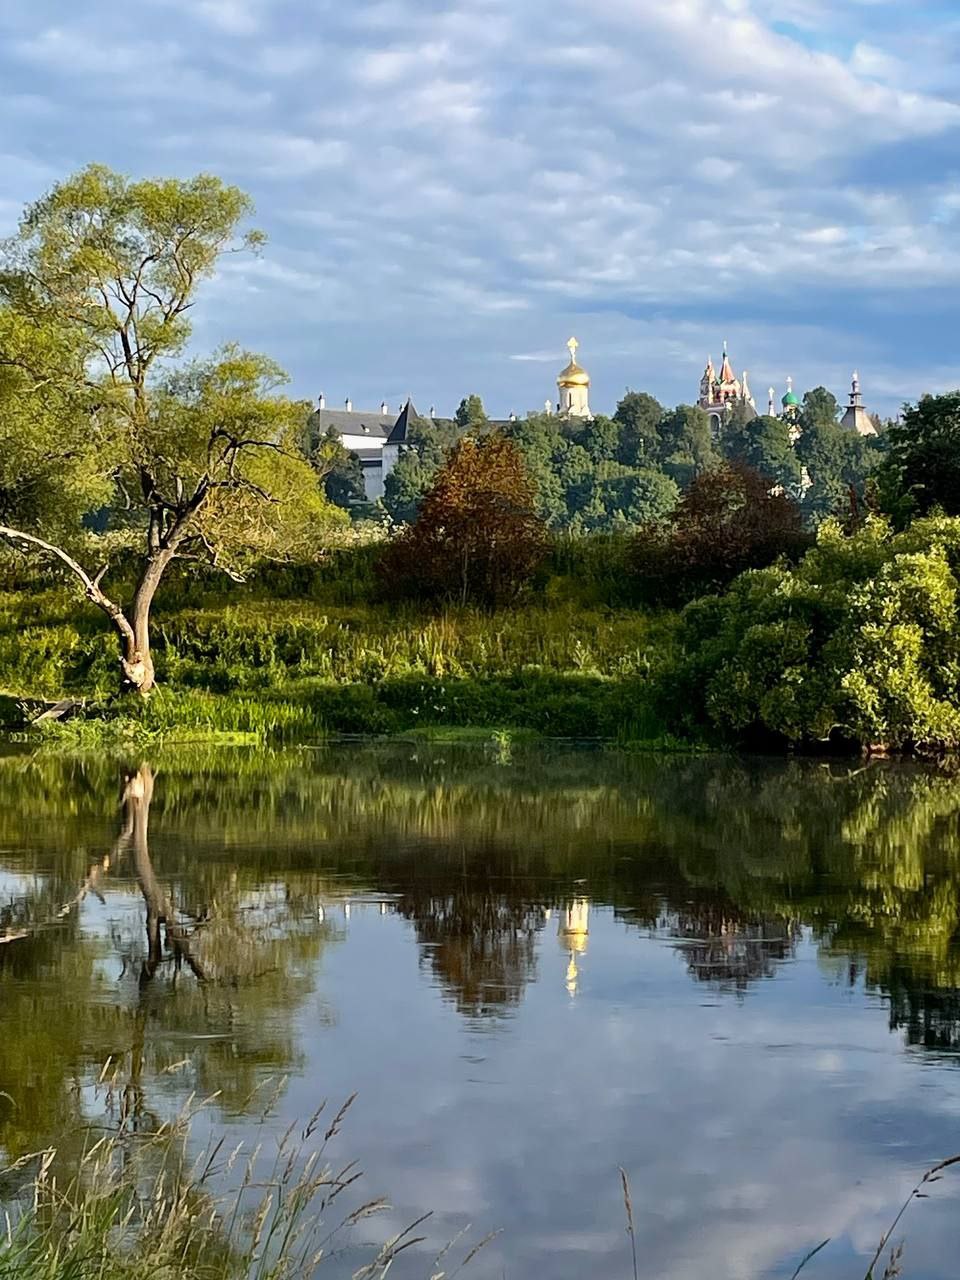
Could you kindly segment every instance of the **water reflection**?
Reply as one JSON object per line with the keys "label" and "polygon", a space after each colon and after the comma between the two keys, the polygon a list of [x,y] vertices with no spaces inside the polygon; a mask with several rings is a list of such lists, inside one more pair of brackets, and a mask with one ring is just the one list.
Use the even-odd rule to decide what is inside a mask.
{"label": "water reflection", "polygon": [[563,909],[559,918],[558,934],[561,944],[569,953],[569,961],[566,973],[565,983],[569,996],[574,997],[577,993],[579,981],[578,957],[585,953],[589,935],[589,901],[585,899],[578,899]]}
{"label": "water reflection", "polygon": [[[507,768],[471,751],[388,748],[281,753],[184,753],[141,764],[19,756],[0,763],[0,1145],[14,1155],[76,1130],[91,1114],[91,1085],[108,1059],[122,1070],[124,1123],[152,1126],[194,1090],[217,1095],[221,1111],[239,1126],[266,1078],[291,1074],[285,1118],[363,1086],[371,1121],[359,1153],[381,1190],[409,1193],[408,1210],[438,1209],[441,1222],[510,1226],[505,1269],[578,1274],[573,1228],[613,1270],[620,1237],[615,1195],[599,1206],[595,1187],[618,1162],[647,1161],[645,1240],[663,1274],[701,1274],[732,1222],[741,1248],[758,1232],[737,1273],[751,1276],[780,1267],[817,1232],[851,1233],[865,1211],[864,1196],[843,1193],[879,1168],[878,1216],[899,1188],[899,1171],[956,1144],[944,1119],[960,1112],[960,1089],[949,1072],[960,1038],[960,788],[949,770],[698,759],[636,760],[598,754],[517,752]],[[922,1093],[901,1046],[922,1051],[937,1087]],[[518,1185],[496,1141],[536,1174]],[[573,1170],[590,1189],[586,1206],[573,1199]],[[820,1186],[815,1170],[827,1160],[837,1171]],[[692,1223],[711,1237],[696,1248]]]}

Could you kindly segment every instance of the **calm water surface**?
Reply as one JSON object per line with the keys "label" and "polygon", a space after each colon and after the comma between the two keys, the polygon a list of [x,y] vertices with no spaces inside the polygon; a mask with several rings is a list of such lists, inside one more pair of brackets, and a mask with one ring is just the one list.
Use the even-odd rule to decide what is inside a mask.
{"label": "calm water surface", "polygon": [[[960,780],[945,771],[907,767],[631,758],[596,753],[387,746],[269,754],[187,751],[138,762],[0,757],[0,939],[0,996],[0,1163],[51,1142],[78,1147],[84,1125],[125,1108],[129,1125],[152,1126],[195,1093],[217,1095],[211,1111],[231,1137],[252,1137],[263,1091],[286,1079],[268,1130],[359,1092],[336,1152],[363,1165],[365,1195],[387,1194],[396,1208],[363,1231],[324,1274],[349,1276],[364,1245],[431,1209],[431,1245],[467,1227],[503,1232],[469,1268],[477,1277],[626,1277],[630,1270],[616,1167],[630,1173],[644,1277],[789,1277],[807,1249],[832,1236],[810,1275],[857,1277],[910,1185],[929,1163],[960,1150]],[[906,1218],[906,1275],[954,1278],[960,1253],[959,1182],[942,1181]],[[108,1058],[125,1086],[121,1104],[95,1085]],[[165,906],[181,921],[177,938],[163,939],[152,923]],[[407,1254],[397,1276],[429,1275],[427,1253]]]}

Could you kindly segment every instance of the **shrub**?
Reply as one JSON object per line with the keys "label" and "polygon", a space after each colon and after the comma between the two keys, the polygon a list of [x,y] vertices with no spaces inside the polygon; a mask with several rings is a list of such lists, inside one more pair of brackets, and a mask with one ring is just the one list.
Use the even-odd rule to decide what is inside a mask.
{"label": "shrub", "polygon": [[960,746],[960,576],[960,520],[941,517],[918,522],[905,533],[893,536],[887,523],[872,517],[854,536],[845,537],[836,521],[823,524],[816,546],[795,569],[778,566],[741,575],[723,597],[696,601],[684,611],[681,632],[682,657],[663,689],[676,717],[684,715],[739,739],[762,733],[795,743],[839,738],[894,749],[955,750]]}
{"label": "shrub", "polygon": [[478,440],[468,436],[457,443],[423,500],[416,521],[388,546],[379,564],[381,579],[389,595],[474,602],[491,607],[514,600],[531,578],[546,552],[545,527],[535,511],[535,489],[516,444],[497,433]]}
{"label": "shrub", "polygon": [[796,559],[811,543],[803,529],[799,505],[761,474],[739,463],[725,463],[696,477],[666,524],[648,524],[636,535],[632,559],[641,597],[654,603],[677,604],[722,588],[747,569],[767,566],[782,556]]}

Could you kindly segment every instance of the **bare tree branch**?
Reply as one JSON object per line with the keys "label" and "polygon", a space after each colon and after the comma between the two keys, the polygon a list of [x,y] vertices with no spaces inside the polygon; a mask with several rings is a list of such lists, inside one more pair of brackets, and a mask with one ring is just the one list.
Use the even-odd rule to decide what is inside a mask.
{"label": "bare tree branch", "polygon": [[65,550],[34,535],[5,526],[0,525],[0,536],[16,543],[23,543],[36,547],[57,558],[71,570],[80,580],[89,599],[108,615],[118,632],[132,643],[134,639],[134,633],[120,606],[106,596],[99,585],[106,571],[107,566],[100,570],[95,578],[91,578],[85,569]]}

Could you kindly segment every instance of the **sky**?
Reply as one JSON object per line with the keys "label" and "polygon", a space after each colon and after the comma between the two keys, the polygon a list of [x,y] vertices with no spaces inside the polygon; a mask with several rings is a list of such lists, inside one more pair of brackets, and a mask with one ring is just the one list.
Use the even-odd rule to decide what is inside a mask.
{"label": "sky", "polygon": [[22,207],[91,160],[137,176],[215,173],[251,193],[268,242],[260,257],[232,257],[205,288],[195,314],[194,346],[204,351],[232,339],[273,356],[289,371],[294,394],[367,408],[412,397],[420,410],[451,414],[461,396],[478,391],[492,414],[523,413],[553,397],[571,333],[593,380],[591,408],[610,413],[628,385],[671,404],[694,399],[706,357],[719,358],[725,338],[738,372],[746,366],[758,404],[792,374],[799,390],[823,383],[844,399],[856,366],[869,408],[891,414],[904,401],[960,385],[955,300],[960,279],[960,3],[944,0],[136,0],[3,0],[0,4],[0,234],[13,230]]}

